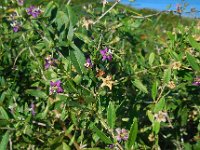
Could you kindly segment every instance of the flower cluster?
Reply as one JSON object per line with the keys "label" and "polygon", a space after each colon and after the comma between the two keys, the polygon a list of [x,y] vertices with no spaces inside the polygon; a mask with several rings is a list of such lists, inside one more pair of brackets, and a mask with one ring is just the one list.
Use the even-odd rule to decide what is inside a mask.
{"label": "flower cluster", "polygon": [[13,20],[10,24],[12,27],[14,32],[18,32],[21,26],[20,22],[16,21],[18,20]]}
{"label": "flower cluster", "polygon": [[128,131],[127,130],[123,128],[121,129],[122,128],[117,128],[116,131],[117,135],[116,136],[117,141],[120,142],[123,140],[126,141],[128,140]]}
{"label": "flower cluster", "polygon": [[11,23],[10,24],[12,27],[14,32],[18,32],[21,26],[21,23],[16,19],[18,16],[17,12],[15,12],[11,14],[10,17]]}
{"label": "flower cluster", "polygon": [[30,15],[34,18],[37,18],[41,13],[41,11],[39,7],[31,6],[30,7],[26,9],[28,15]]}
{"label": "flower cluster", "polygon": [[48,55],[45,59],[45,66],[44,64],[45,69],[47,69],[51,66],[55,66],[56,64],[56,59],[52,58],[50,54],[49,57]]}
{"label": "flower cluster", "polygon": [[156,121],[161,122],[166,122],[167,118],[168,118],[168,114],[165,112],[159,111],[158,113],[154,114],[154,117]]}
{"label": "flower cluster", "polygon": [[106,48],[104,50],[100,50],[100,52],[102,56],[102,61],[108,60],[109,61],[113,60],[112,59],[112,53],[110,49]]}
{"label": "flower cluster", "polygon": [[200,77],[198,77],[194,79],[193,85],[198,86],[200,86]]}
{"label": "flower cluster", "polygon": [[50,95],[57,93],[63,93],[64,91],[62,87],[61,86],[61,81],[59,80],[55,81],[57,82],[50,81]]}
{"label": "flower cluster", "polygon": [[92,68],[93,66],[93,65],[90,58],[89,57],[86,59],[86,63],[83,65],[87,68]]}

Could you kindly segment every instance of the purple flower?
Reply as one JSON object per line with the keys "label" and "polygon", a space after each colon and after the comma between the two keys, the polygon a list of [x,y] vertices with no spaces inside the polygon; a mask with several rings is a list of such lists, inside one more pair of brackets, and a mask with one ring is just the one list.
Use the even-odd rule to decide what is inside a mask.
{"label": "purple flower", "polygon": [[122,140],[127,141],[128,139],[128,131],[126,129],[122,128],[123,129],[117,128],[116,130],[117,134],[116,137],[117,141],[121,142]]}
{"label": "purple flower", "polygon": [[45,60],[45,66],[44,64],[45,69],[47,69],[51,66],[55,66],[56,64],[56,59],[52,58],[50,55],[46,57]]}
{"label": "purple flower", "polygon": [[17,21],[15,20],[11,22],[13,23],[9,24],[13,27],[13,30],[14,32],[18,32],[20,28],[20,23]]}
{"label": "purple flower", "polygon": [[193,85],[196,86],[200,86],[200,77],[198,77],[194,79]]}
{"label": "purple flower", "polygon": [[115,147],[115,145],[113,144],[111,144],[109,145],[108,146],[109,149],[114,149]]}
{"label": "purple flower", "polygon": [[103,49],[105,50],[100,50],[100,52],[102,56],[102,61],[108,60],[111,61],[112,59],[112,52],[107,48]]}
{"label": "purple flower", "polygon": [[14,26],[13,29],[14,32],[18,32],[20,27],[18,26]]}
{"label": "purple flower", "polygon": [[30,7],[26,9],[28,15],[30,15],[34,18],[37,18],[41,13],[41,9],[40,11],[39,7],[31,6]]}
{"label": "purple flower", "polygon": [[86,59],[86,63],[83,65],[87,68],[92,68],[93,66],[93,65],[90,58],[89,57]]}
{"label": "purple flower", "polygon": [[23,6],[25,0],[17,0],[18,5]]}
{"label": "purple flower", "polygon": [[50,81],[50,94],[59,93],[63,93],[64,91],[62,87],[61,86],[61,81],[59,80],[55,81],[57,82]]}

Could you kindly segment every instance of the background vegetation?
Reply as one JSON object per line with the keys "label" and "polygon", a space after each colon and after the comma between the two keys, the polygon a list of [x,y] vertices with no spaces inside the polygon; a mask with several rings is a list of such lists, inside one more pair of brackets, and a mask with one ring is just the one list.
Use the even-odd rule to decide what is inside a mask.
{"label": "background vegetation", "polygon": [[177,149],[200,149],[200,126],[199,117],[200,109],[199,105],[200,95],[200,50],[199,37],[200,27],[199,20],[184,18],[171,14],[163,14],[148,18],[140,16],[155,12],[150,10],[135,10],[118,4],[101,18],[103,13],[112,7],[113,3],[103,5],[99,2],[85,1],[81,3],[73,1],[68,5],[67,1],[55,0],[50,2],[45,0],[35,1],[26,1],[21,5],[20,1],[10,1],[4,0],[0,5],[0,34],[0,125],[0,149],[54,149],[58,150],[79,149]]}

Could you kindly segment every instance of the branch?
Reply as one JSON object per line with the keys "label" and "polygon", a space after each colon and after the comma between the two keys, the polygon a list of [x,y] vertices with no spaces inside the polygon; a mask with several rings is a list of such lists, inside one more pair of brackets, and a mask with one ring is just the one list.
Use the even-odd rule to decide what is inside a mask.
{"label": "branch", "polygon": [[116,2],[105,12],[94,22],[93,21],[93,25],[97,23],[99,20],[100,22],[100,18],[101,19],[110,11],[120,2],[120,0],[116,0]]}

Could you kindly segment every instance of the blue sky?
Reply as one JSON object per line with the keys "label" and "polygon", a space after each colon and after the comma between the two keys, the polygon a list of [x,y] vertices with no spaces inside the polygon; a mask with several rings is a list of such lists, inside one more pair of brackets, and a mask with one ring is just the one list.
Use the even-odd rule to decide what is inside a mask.
{"label": "blue sky", "polygon": [[[171,10],[175,10],[176,8],[176,4],[183,4],[184,6],[184,3],[188,3],[188,6],[186,7],[186,11],[190,11],[191,8],[196,8],[196,10],[200,10],[200,0],[184,0],[184,2],[180,0],[135,0],[135,2],[131,2],[128,0],[121,0],[121,3],[125,4],[130,5],[136,8],[149,8],[159,10],[167,10],[167,6],[171,5],[170,11]],[[197,15],[200,16],[200,14]]]}

